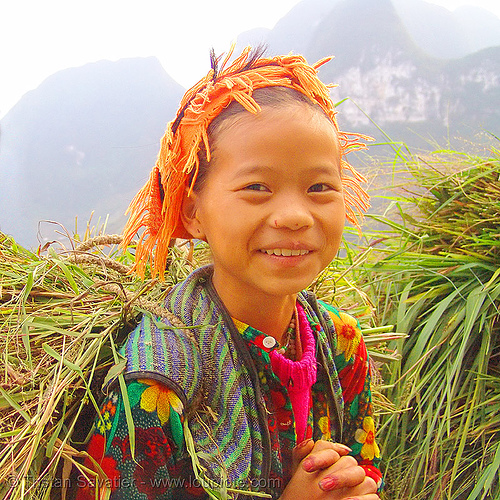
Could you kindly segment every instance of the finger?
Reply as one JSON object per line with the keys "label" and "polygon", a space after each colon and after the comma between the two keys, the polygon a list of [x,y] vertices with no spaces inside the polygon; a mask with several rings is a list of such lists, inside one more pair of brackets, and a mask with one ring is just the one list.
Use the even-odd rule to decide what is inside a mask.
{"label": "finger", "polygon": [[292,475],[296,471],[300,463],[313,449],[314,445],[314,441],[311,439],[307,440],[303,440],[300,444],[293,448],[292,453]]}
{"label": "finger", "polygon": [[[362,494],[366,494],[377,493],[378,488],[376,482],[370,477],[366,476],[361,484],[353,488],[352,493],[355,493],[357,495]],[[351,494],[351,492],[348,493]]]}
{"label": "finger", "polygon": [[314,472],[318,471],[323,470],[333,465],[341,459],[340,455],[332,448],[328,448],[330,449],[325,449],[311,453],[303,460],[302,465],[303,469],[308,472]]}
{"label": "finger", "polygon": [[313,451],[319,451],[325,449],[334,449],[339,455],[344,456],[348,454],[352,451],[349,447],[343,444],[324,440],[319,440],[314,443]]}
{"label": "finger", "polygon": [[365,496],[373,495],[378,500],[377,490],[377,486],[374,480],[367,476],[360,484],[349,489],[346,492],[347,497],[352,499],[360,497],[358,498],[365,500]]}
{"label": "finger", "polygon": [[347,455],[351,450],[350,448],[340,443],[336,443],[320,440],[315,443],[312,451],[302,463],[303,469],[309,472],[313,472],[322,470],[334,464],[342,457]]}
{"label": "finger", "polygon": [[362,485],[366,477],[364,469],[356,465],[356,466],[341,468],[342,469],[331,470],[334,468],[328,468],[328,473],[322,476],[318,484],[323,491],[330,491],[345,488],[353,489],[353,493],[368,493],[377,492],[376,488],[374,489],[366,488],[354,490],[354,488]]}
{"label": "finger", "polygon": [[353,457],[349,455],[338,458],[340,459],[326,469],[323,469],[323,475],[330,473],[334,473],[343,469],[347,469],[352,468],[359,467],[357,460]]}

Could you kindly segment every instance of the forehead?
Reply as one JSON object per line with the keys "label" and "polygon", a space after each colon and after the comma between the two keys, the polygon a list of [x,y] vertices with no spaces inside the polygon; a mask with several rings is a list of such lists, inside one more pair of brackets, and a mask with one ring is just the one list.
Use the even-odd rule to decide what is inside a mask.
{"label": "forehead", "polygon": [[267,104],[261,105],[261,111],[255,114],[243,109],[241,112],[234,113],[230,113],[221,120],[216,123],[210,134],[210,143],[214,153],[220,140],[228,132],[240,127],[247,128],[250,130],[254,127],[265,128],[271,133],[280,133],[280,126],[285,122],[292,122],[301,123],[307,127],[312,127],[320,134],[324,134],[325,138],[330,138],[334,140],[337,145],[338,150],[340,151],[340,143],[336,127],[329,118],[318,105],[294,100],[290,100],[286,102],[282,102],[280,106],[268,105]]}
{"label": "forehead", "polygon": [[254,114],[248,112],[236,115],[227,120],[217,134],[212,151],[214,161],[209,170],[209,174],[216,171],[232,178],[243,173],[258,171],[278,174],[282,179],[291,178],[316,172],[329,172],[336,176],[340,175],[340,149],[336,129],[329,119],[322,113],[300,103],[295,104],[277,109],[275,108],[263,107],[260,113]]}

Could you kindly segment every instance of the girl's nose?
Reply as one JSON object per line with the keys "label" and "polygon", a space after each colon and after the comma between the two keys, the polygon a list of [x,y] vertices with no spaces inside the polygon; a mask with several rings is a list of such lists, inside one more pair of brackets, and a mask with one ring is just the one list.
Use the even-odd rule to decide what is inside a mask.
{"label": "girl's nose", "polygon": [[299,204],[290,203],[286,203],[273,211],[271,224],[276,228],[284,228],[293,230],[297,230],[310,227],[313,225],[314,220],[312,215],[306,207]]}

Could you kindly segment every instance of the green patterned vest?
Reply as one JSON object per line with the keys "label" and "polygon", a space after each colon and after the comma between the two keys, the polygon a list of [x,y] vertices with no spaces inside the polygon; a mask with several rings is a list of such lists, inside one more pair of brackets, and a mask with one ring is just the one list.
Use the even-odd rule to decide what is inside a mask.
{"label": "green patterned vest", "polygon": [[[243,339],[237,330],[211,283],[212,266],[208,266],[195,271],[183,282],[172,289],[165,302],[165,308],[174,315],[159,319],[145,314],[141,322],[131,334],[121,352],[128,360],[126,378],[153,378],[173,389],[184,404],[185,412],[200,460],[214,481],[220,482],[220,477],[227,477],[228,483],[244,489],[258,489],[253,486],[265,484],[270,472],[270,442],[266,411],[256,369]],[[330,413],[336,440],[341,441],[343,405],[340,385],[333,360],[336,343],[335,328],[327,312],[322,310],[311,293],[301,292],[298,299],[307,312],[321,324],[322,329],[316,333],[318,375],[327,378]]]}

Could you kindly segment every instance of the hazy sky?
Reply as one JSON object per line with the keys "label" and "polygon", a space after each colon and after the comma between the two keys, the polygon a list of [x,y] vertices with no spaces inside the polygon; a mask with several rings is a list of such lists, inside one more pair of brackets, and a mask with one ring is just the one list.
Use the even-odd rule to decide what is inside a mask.
{"label": "hazy sky", "polygon": [[[24,93],[36,87],[47,77],[60,70],[103,59],[115,60],[126,57],[157,56],[170,76],[187,88],[205,74],[208,64],[208,51],[213,45],[218,53],[225,51],[241,32],[257,27],[272,28],[299,0],[255,0],[243,2],[236,0],[0,0],[0,118],[20,99]],[[480,6],[488,9],[500,17],[500,0],[431,0],[452,10],[457,6],[465,4]]]}

